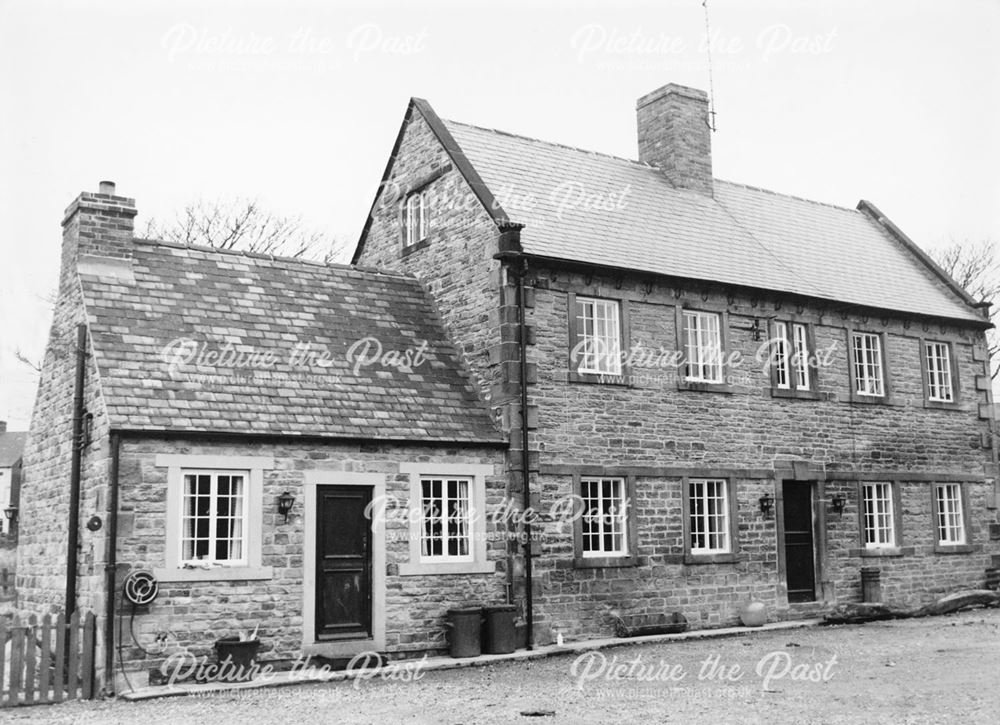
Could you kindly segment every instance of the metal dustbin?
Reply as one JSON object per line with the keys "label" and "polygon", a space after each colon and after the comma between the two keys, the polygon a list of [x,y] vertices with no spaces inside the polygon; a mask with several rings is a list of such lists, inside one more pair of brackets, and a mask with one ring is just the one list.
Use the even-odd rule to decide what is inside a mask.
{"label": "metal dustbin", "polygon": [[473,657],[481,654],[482,619],[483,611],[481,607],[468,607],[448,610],[449,621],[447,625],[450,630],[450,656],[454,658]]}
{"label": "metal dustbin", "polygon": [[862,601],[870,603],[881,603],[880,569],[876,567],[861,567],[861,574]]}
{"label": "metal dustbin", "polygon": [[515,620],[517,607],[513,605],[497,605],[486,607],[484,611],[485,615],[485,624],[483,634],[483,651],[488,654],[502,654],[515,652],[516,646],[516,635]]}

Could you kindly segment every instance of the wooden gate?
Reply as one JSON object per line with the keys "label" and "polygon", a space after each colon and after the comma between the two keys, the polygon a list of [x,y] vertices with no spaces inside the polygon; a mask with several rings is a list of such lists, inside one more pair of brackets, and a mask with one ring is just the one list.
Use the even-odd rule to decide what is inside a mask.
{"label": "wooden gate", "polygon": [[16,617],[9,623],[0,619],[0,698],[0,707],[60,702],[75,699],[92,699],[96,696],[94,682],[96,620],[92,612],[86,613],[81,620],[80,612],[74,612],[67,625],[63,613],[54,618],[47,613],[38,624],[37,616],[31,615],[25,623]]}

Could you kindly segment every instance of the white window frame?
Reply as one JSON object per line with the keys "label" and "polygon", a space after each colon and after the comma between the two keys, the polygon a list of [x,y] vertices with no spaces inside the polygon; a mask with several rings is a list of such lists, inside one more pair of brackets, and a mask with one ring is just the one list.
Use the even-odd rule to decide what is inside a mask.
{"label": "white window frame", "polygon": [[[581,476],[579,494],[583,503],[581,523],[581,557],[586,558],[630,557],[629,547],[628,512],[628,487],[625,478],[609,476]],[[605,548],[605,537],[609,534],[618,537],[620,544],[619,548]],[[603,495],[604,485],[611,482],[613,497],[607,498]],[[599,546],[595,549],[588,548],[588,542],[592,536],[596,536]],[[596,484],[596,496],[588,495],[585,488]],[[584,529],[589,525],[597,528],[597,532],[589,532]],[[605,513],[605,505],[606,501],[612,501],[609,512]],[[596,502],[596,507],[591,506],[591,502]]]}
{"label": "white window frame", "polygon": [[933,402],[948,403],[955,402],[953,378],[951,360],[951,348],[949,343],[937,341],[924,341],[924,355],[928,400]]}
{"label": "white window frame", "polygon": [[895,548],[897,544],[897,527],[894,496],[895,482],[863,482],[861,486],[861,507],[863,542],[865,550]]}
{"label": "white window frame", "polygon": [[881,334],[873,333],[852,331],[852,384],[856,395],[871,398],[884,398],[886,389],[885,382],[885,368],[884,353]]}
{"label": "white window frame", "polygon": [[[691,478],[687,480],[689,505],[688,514],[688,551],[695,556],[733,553],[733,543],[731,535],[730,506],[730,481],[724,478]],[[721,537],[722,545],[711,546],[712,537]],[[695,539],[699,535],[704,537],[705,544],[696,546]],[[717,491],[708,491],[710,486],[720,487],[723,495],[719,496]],[[715,501],[715,510],[710,510],[709,501]],[[701,511],[696,510],[698,501],[702,502]],[[696,495],[694,488],[701,486],[701,492]],[[721,528],[716,525],[721,524]]]}
{"label": "white window frame", "polygon": [[[400,474],[409,475],[409,506],[408,510],[409,560],[398,564],[399,575],[472,574],[486,574],[496,572],[496,563],[487,559],[486,477],[495,475],[495,466],[487,464],[438,463],[430,462],[404,462],[399,465]],[[424,531],[422,481],[427,478],[436,479],[469,479],[470,500],[469,511],[470,520],[471,556],[458,558],[454,557],[425,557],[422,552],[422,539]]]}
{"label": "white window frame", "polygon": [[782,321],[774,321],[775,350],[774,354],[775,376],[776,388],[791,390],[791,369],[789,355],[790,348],[786,323]]}
{"label": "white window frame", "polygon": [[724,382],[722,338],[722,329],[723,317],[718,313],[684,309],[682,313],[683,328],[681,332],[684,341],[683,345],[685,365],[685,381],[689,382],[718,384]]}
{"label": "white window frame", "polygon": [[[154,576],[161,582],[244,580],[272,579],[272,567],[262,566],[262,546],[264,483],[264,471],[274,469],[273,457],[169,454],[160,454],[155,457],[154,466],[167,469],[166,486],[165,534],[162,565],[153,569]],[[184,500],[185,474],[193,472],[244,473],[244,555],[240,562],[229,563],[222,561],[184,562],[182,558],[181,541],[183,529],[182,519]]]}
{"label": "white window frame", "polygon": [[[622,375],[621,348],[622,344],[621,307],[619,301],[600,298],[577,296],[573,313],[576,317],[577,331],[575,350],[577,372],[581,374],[614,375]],[[602,323],[604,328],[603,333],[598,330]],[[592,329],[588,335],[588,321]]]}
{"label": "white window frame", "polygon": [[[249,525],[248,527],[249,505],[247,494],[249,487],[249,471],[244,470],[212,469],[182,469],[183,482],[181,520],[181,536],[177,543],[179,549],[178,560],[182,567],[213,565],[233,567],[244,567],[248,564]],[[217,544],[218,489],[219,478],[225,476],[241,478],[241,504],[239,514],[241,532],[240,541],[240,558],[217,559],[215,555]],[[188,476],[209,476],[209,499],[208,556],[202,559],[184,557],[184,545],[186,540],[197,541],[201,539],[189,539],[185,534],[185,520],[189,518],[186,513],[188,497]]]}
{"label": "white window frame", "polygon": [[[450,476],[424,475],[420,477],[421,493],[421,548],[420,559],[421,563],[445,563],[470,562],[474,560],[472,536],[472,517],[475,513],[472,504],[473,477],[467,476]],[[457,509],[465,515],[458,522],[460,533],[454,536],[450,533],[449,518],[450,504],[454,501],[458,503]],[[425,544],[440,537],[442,554],[425,553]],[[429,520],[438,520],[442,526],[440,536],[429,537],[427,524]],[[426,495],[427,484],[433,487],[435,483],[439,484],[440,494],[429,501]],[[465,553],[451,554],[447,551],[451,540],[455,540],[460,548],[464,542]],[[459,492],[454,498],[448,494],[452,483]]]}
{"label": "white window frame", "polygon": [[429,217],[429,211],[427,207],[428,196],[426,188],[409,194],[404,201],[403,219],[404,223],[404,246],[409,247],[423,240],[427,237]]}
{"label": "white window frame", "polygon": [[810,356],[808,328],[805,323],[792,323],[792,345],[794,366],[794,371],[796,375],[796,390],[810,391],[811,385],[809,363]]}
{"label": "white window frame", "polygon": [[938,547],[959,546],[967,544],[965,513],[964,509],[962,483],[939,483],[934,485],[936,538]]}

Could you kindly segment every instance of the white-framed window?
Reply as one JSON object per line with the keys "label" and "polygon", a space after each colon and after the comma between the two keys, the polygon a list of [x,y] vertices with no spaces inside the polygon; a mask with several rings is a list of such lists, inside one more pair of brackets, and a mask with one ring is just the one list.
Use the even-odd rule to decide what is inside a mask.
{"label": "white-framed window", "polygon": [[773,358],[775,369],[775,386],[781,389],[791,389],[789,350],[787,327],[786,322],[776,321],[774,325]]}
{"label": "white-framed window", "polygon": [[404,203],[404,223],[405,227],[404,246],[410,246],[424,239],[428,233],[430,212],[428,193],[426,189],[409,194]]}
{"label": "white-framed window", "polygon": [[487,559],[488,525],[494,525],[486,514],[486,477],[495,475],[495,466],[487,464],[417,462],[404,462],[399,465],[399,473],[409,475],[408,515],[403,523],[390,516],[385,523],[387,538],[405,536],[408,540],[408,560],[398,562],[398,572],[401,576],[449,574],[483,574],[496,572],[496,563]]}
{"label": "white-framed window", "polygon": [[574,352],[577,373],[615,375],[622,373],[620,307],[618,301],[595,298],[576,297],[576,319],[577,341]]}
{"label": "white-framed window", "polygon": [[154,577],[163,582],[270,579],[273,569],[262,564],[262,532],[264,521],[264,471],[274,469],[274,458],[261,456],[237,456],[182,454],[160,454],[155,457],[155,468],[166,468],[166,519],[162,566],[154,566]]}
{"label": "white-framed window", "polygon": [[896,546],[895,535],[894,506],[892,484],[888,482],[862,483],[862,525],[865,548],[880,548]]}
{"label": "white-framed window", "polygon": [[470,498],[473,479],[466,477],[425,476],[420,478],[421,494],[421,542],[420,557],[422,562],[464,562],[472,560],[472,522],[470,516],[472,508]]}
{"label": "white-framed window", "polygon": [[715,313],[687,310],[683,310],[685,366],[685,379],[692,382],[723,383],[722,349],[720,323],[720,315]]}
{"label": "white-framed window", "polygon": [[855,332],[852,336],[852,350],[854,367],[853,380],[855,393],[860,396],[881,397],[885,396],[883,355],[881,338],[879,334]]}
{"label": "white-framed window", "polygon": [[583,506],[581,529],[583,558],[628,556],[628,505],[625,480],[621,478],[581,478],[581,495]]}
{"label": "white-framed window", "polygon": [[796,387],[800,390],[810,390],[809,360],[811,352],[809,348],[807,325],[799,323],[793,323],[792,327],[794,352],[793,365],[796,377]]}
{"label": "white-framed window", "polygon": [[937,522],[937,541],[939,546],[962,545],[966,543],[964,515],[962,498],[961,483],[948,483],[946,484],[936,484],[935,489],[936,514]]}
{"label": "white-framed window", "polygon": [[247,507],[246,484],[248,473],[244,471],[183,470],[183,499],[181,517],[180,564],[217,564],[231,566],[245,566],[248,545],[247,536]]}
{"label": "white-framed window", "polygon": [[954,394],[952,378],[950,347],[948,343],[940,342],[925,342],[925,359],[926,367],[928,400],[936,402],[954,402]]}
{"label": "white-framed window", "polygon": [[727,479],[690,479],[688,483],[689,510],[690,554],[713,554],[726,553],[731,552],[729,494]]}

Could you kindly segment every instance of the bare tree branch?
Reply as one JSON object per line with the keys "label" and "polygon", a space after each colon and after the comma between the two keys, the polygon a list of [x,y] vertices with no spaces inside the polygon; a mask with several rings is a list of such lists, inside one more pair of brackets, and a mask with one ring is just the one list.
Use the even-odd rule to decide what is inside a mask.
{"label": "bare tree branch", "polygon": [[[1000,255],[995,241],[987,239],[979,242],[969,240],[953,241],[947,248],[931,252],[938,264],[947,272],[973,297],[979,300],[993,303],[991,310],[991,321],[996,325],[1000,325]],[[1000,374],[1000,335],[994,327],[986,333],[992,365],[991,374],[995,380]]]}
{"label": "bare tree branch", "polygon": [[305,225],[300,217],[279,216],[266,210],[254,199],[238,199],[228,202],[209,202],[199,200],[186,206],[171,223],[161,224],[157,219],[149,219],[145,232],[147,237],[188,245],[202,245],[228,250],[236,250],[296,258],[330,261],[346,255],[347,249],[345,244]]}
{"label": "bare tree branch", "polygon": [[28,357],[20,348],[16,348],[14,352],[14,356],[16,360],[29,368],[36,373],[40,374],[42,370],[42,362],[34,360]]}

